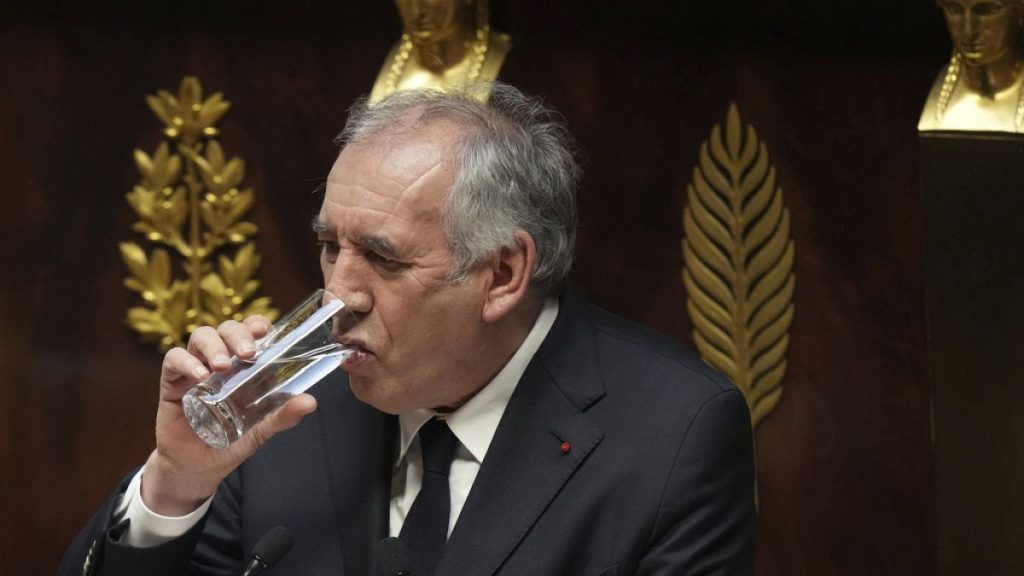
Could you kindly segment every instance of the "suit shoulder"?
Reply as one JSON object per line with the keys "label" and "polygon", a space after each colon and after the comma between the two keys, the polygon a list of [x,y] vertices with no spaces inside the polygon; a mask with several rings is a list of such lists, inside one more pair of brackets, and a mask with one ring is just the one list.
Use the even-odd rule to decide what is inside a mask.
{"label": "suit shoulder", "polygon": [[679,387],[679,392],[684,392],[689,396],[697,393],[708,398],[724,392],[739,392],[724,375],[704,362],[693,349],[684,346],[667,335],[648,327],[625,319],[602,309],[592,306],[592,325],[597,336],[597,341],[604,371],[628,376],[633,386],[648,382],[661,386]]}

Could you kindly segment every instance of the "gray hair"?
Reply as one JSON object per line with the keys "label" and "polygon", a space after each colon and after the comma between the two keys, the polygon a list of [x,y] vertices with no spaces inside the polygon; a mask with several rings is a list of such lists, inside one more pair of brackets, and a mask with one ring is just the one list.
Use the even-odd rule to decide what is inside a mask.
{"label": "gray hair", "polygon": [[[335,142],[344,147],[377,135],[412,130],[439,119],[453,122],[465,131],[451,149],[456,171],[454,182],[442,208],[446,237],[454,259],[449,281],[462,281],[474,266],[491,256],[497,249],[516,245],[515,234],[519,229],[528,233],[536,244],[537,254],[530,287],[534,293],[544,297],[558,292],[571,270],[577,223],[576,193],[581,172],[574,158],[572,140],[559,115],[537,100],[510,86],[498,82],[457,91],[415,90],[396,92],[372,106],[363,98],[352,107],[346,126]],[[480,90],[491,90],[485,103],[477,96]]]}

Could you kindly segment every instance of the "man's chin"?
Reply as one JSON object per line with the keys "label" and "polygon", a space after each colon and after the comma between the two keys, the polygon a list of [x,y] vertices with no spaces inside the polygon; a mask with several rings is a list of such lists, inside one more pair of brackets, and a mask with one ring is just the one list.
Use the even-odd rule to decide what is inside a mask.
{"label": "man's chin", "polygon": [[350,388],[354,396],[360,401],[371,406],[380,411],[388,414],[397,415],[403,411],[402,407],[394,394],[382,393],[382,386],[376,385],[368,379],[350,375],[349,380]]}

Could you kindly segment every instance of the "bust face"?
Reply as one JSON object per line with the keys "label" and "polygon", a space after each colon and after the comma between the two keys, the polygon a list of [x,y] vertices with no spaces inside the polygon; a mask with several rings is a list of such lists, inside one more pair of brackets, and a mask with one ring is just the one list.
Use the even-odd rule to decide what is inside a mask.
{"label": "bust face", "polygon": [[943,10],[950,35],[956,49],[962,56],[965,64],[969,66],[984,66],[1008,57],[1016,59],[1020,40],[1020,19],[1022,12],[1017,0],[939,0],[939,5]]}
{"label": "bust face", "polygon": [[459,24],[465,20],[468,11],[474,7],[474,0],[396,0],[397,7],[405,29],[413,41],[424,42],[434,42],[442,40],[453,34],[458,28]]}

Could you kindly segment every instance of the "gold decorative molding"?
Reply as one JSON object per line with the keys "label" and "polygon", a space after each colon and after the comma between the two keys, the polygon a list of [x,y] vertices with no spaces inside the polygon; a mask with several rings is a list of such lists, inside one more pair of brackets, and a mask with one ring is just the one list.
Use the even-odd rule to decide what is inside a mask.
{"label": "gold decorative molding", "polygon": [[[177,96],[163,90],[146,98],[148,106],[163,124],[166,138],[151,156],[136,148],[134,157],[141,179],[125,197],[138,218],[131,229],[143,235],[151,251],[133,242],[120,243],[121,256],[132,275],[125,280],[125,286],[141,295],[144,305],[132,307],[127,311],[127,322],[146,342],[156,342],[161,351],[184,344],[192,330],[203,324],[216,325],[227,319],[240,320],[251,314],[262,314],[273,320],[278,314],[268,297],[255,297],[260,284],[254,277],[261,261],[252,238],[257,232],[256,224],[242,219],[255,200],[252,188],[239,189],[244,176],[244,161],[237,157],[226,159],[221,145],[214,139],[219,133],[216,125],[231,107],[219,91],[204,100],[200,83],[196,77],[183,78]],[[174,276],[173,270],[180,267],[183,277]]]}
{"label": "gold decorative molding", "polygon": [[727,375],[744,394],[751,411],[752,424],[755,428],[778,404],[783,393],[782,380],[787,368],[788,332],[794,316],[794,245],[790,233],[790,219],[765,145],[758,141],[754,127],[747,125],[745,134],[736,105],[731,103],[728,110],[724,133],[719,125],[714,126],[709,140],[702,143],[692,182],[687,188],[687,202],[683,215],[684,237],[682,244],[684,259],[683,280],[687,295],[687,309],[694,326],[693,338],[703,359]]}

